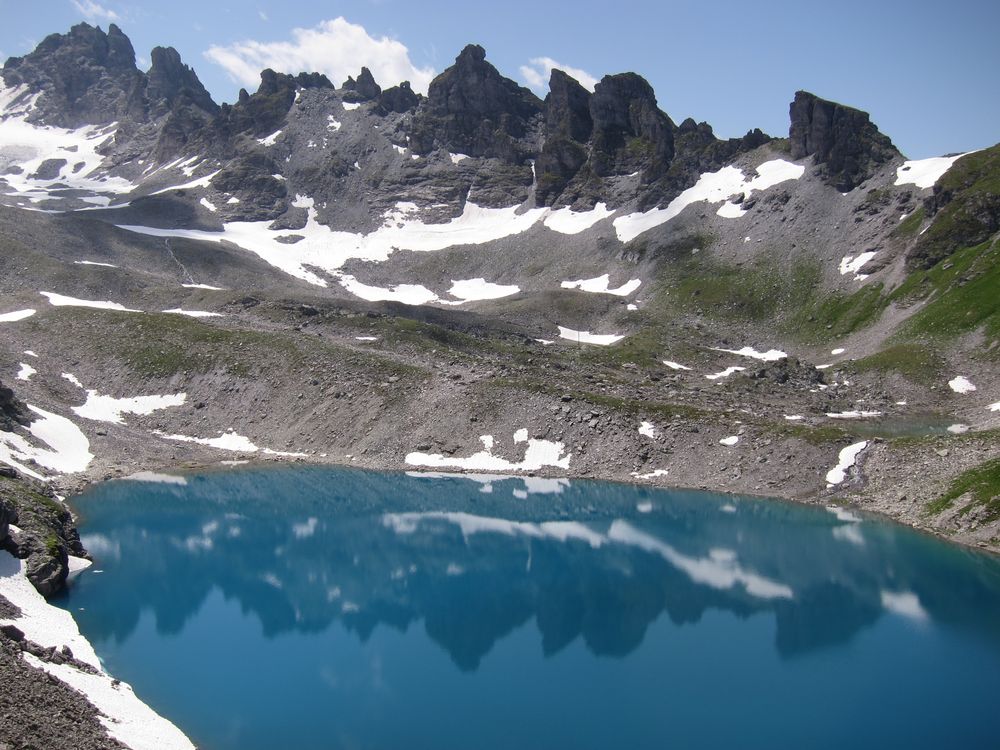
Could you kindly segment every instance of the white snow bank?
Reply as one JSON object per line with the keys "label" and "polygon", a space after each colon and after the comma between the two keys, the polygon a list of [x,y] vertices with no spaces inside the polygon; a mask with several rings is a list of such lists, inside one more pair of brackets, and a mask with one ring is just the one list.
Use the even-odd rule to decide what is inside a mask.
{"label": "white snow bank", "polygon": [[520,291],[519,287],[515,285],[501,285],[489,282],[482,278],[473,278],[475,279],[452,280],[452,285],[448,292],[452,296],[464,301],[491,300],[513,295]]}
{"label": "white snow bank", "polygon": [[190,283],[181,285],[185,288],[200,289],[216,291],[223,291],[222,288],[205,284],[198,284]]}
{"label": "white snow bank", "polygon": [[784,419],[788,420],[789,421],[799,421],[803,419],[803,416],[799,415],[784,415]]}
{"label": "white snow bank", "polygon": [[843,348],[836,348],[832,350],[831,350],[830,354],[833,355],[838,355],[843,354],[846,350]]}
{"label": "white snow bank", "polygon": [[[0,551],[0,593],[18,607],[22,613],[20,617],[0,622],[13,624],[23,632],[27,638],[45,647],[69,647],[75,657],[98,670],[98,674],[88,674],[68,665],[57,665],[42,661],[29,654],[22,656],[28,664],[54,675],[79,691],[105,715],[101,720],[111,735],[135,750],[193,750],[193,745],[172,723],[157,714],[138,699],[129,684],[113,681],[112,677],[101,669],[99,660],[90,643],[80,634],[78,626],[69,612],[47,603],[26,578],[24,561],[15,560],[7,551]],[[76,572],[82,569],[80,558],[70,558],[70,568]]]}
{"label": "white snow bank", "polygon": [[170,314],[177,314],[195,318],[223,317],[221,313],[207,311],[185,310],[180,308],[166,309],[162,312]]}
{"label": "white snow bank", "polygon": [[210,201],[204,197],[200,199],[199,203],[208,210],[213,213],[217,212],[217,207]]}
{"label": "white snow bank", "polygon": [[965,376],[958,376],[947,383],[954,392],[962,394],[972,392],[976,390],[976,386],[969,381]]}
{"label": "white snow bank", "polygon": [[37,313],[35,309],[24,309],[1,314],[0,315],[0,323],[19,321],[30,317]]}
{"label": "white snow bank", "polygon": [[439,296],[422,285],[408,284],[401,284],[387,288],[368,285],[357,280],[354,276],[347,274],[338,275],[338,280],[342,287],[356,296],[369,301],[392,301],[410,305],[423,305],[439,300]]}
{"label": "white snow bank", "polygon": [[39,466],[61,473],[76,473],[86,469],[94,457],[90,450],[89,441],[83,432],[70,420],[28,404],[29,409],[39,416],[26,428],[32,436],[46,445],[47,449],[31,445],[22,435],[10,432],[0,432],[0,460],[37,479],[45,479],[41,475],[24,466],[22,462],[34,460]]}
{"label": "white snow bank", "polygon": [[963,434],[967,433],[970,429],[969,425],[960,423],[956,423],[951,425],[947,427],[947,432],[954,434]]}
{"label": "white snow bank", "polygon": [[101,267],[114,268],[118,268],[118,266],[114,264],[103,262],[99,262],[83,260],[78,260],[73,263],[79,265],[94,266]]}
{"label": "white snow bank", "polygon": [[[315,268],[338,277],[340,268],[350,259],[378,262],[386,260],[395,251],[433,252],[456,246],[482,244],[527,231],[545,216],[549,209],[539,208],[518,213],[518,206],[497,209],[480,207],[467,200],[462,215],[440,224],[426,224],[415,216],[417,205],[401,202],[385,213],[383,226],[368,235],[333,230],[317,221],[316,210],[309,201],[306,227],[295,230],[270,230],[271,221],[223,223],[223,231],[169,229],[124,225],[119,228],[150,236],[177,237],[221,243],[227,241],[257,255],[271,265],[295,277],[324,288],[329,284],[309,268]],[[278,240],[295,235],[303,238],[292,245]]]}
{"label": "white snow bank", "polygon": [[710,347],[713,351],[718,351],[760,360],[765,361],[775,361],[783,359],[787,357],[787,353],[775,349],[771,349],[766,352],[761,352],[750,346],[745,346],[738,350],[726,349],[724,348]]}
{"label": "white snow bank", "polygon": [[618,287],[613,289],[609,285],[609,274],[605,274],[591,279],[572,280],[562,281],[560,287],[570,289],[578,289],[582,291],[594,293],[603,293],[618,296],[626,296],[638,289],[641,284],[641,279],[632,279]]}
{"label": "white snow bank", "polygon": [[720,203],[739,193],[747,196],[755,190],[764,190],[787,180],[798,180],[804,172],[804,167],[779,159],[761,164],[757,169],[757,177],[748,180],[740,169],[729,165],[714,173],[702,173],[697,184],[678,195],[666,208],[654,208],[644,213],[634,213],[614,219],[614,226],[620,242],[628,242],[644,232],[669,221],[681,213],[687,206],[697,202]]}
{"label": "white snow bank", "polygon": [[84,389],[83,385],[75,375],[71,373],[62,373],[62,377],[72,384],[79,388]]}
{"label": "white snow bank", "polygon": [[257,139],[257,142],[261,145],[268,147],[275,145],[277,139],[281,134],[283,130],[279,130],[263,138]]}
{"label": "white snow bank", "polygon": [[719,443],[726,446],[732,446],[736,445],[739,441],[739,436],[734,435],[719,440]]}
{"label": "white snow bank", "polygon": [[735,366],[731,366],[718,373],[707,375],[705,377],[710,380],[716,380],[728,377],[736,372],[745,371],[746,368]]}
{"label": "white snow bank", "polygon": [[470,158],[469,156],[464,154],[458,153],[449,153],[448,155],[452,163],[456,165],[466,159]]}
{"label": "white snow bank", "polygon": [[935,157],[919,160],[906,160],[903,165],[897,169],[897,178],[894,185],[912,184],[922,189],[930,188],[953,166],[956,161],[974,151],[953,156],[943,157]]}
{"label": "white snow bank", "polygon": [[572,235],[585,231],[601,220],[609,217],[616,212],[612,209],[608,209],[605,203],[598,203],[589,211],[574,212],[569,207],[553,210],[547,215],[543,223],[547,228],[563,234]]}
{"label": "white snow bank", "polygon": [[278,451],[267,448],[260,448],[247,437],[230,430],[214,438],[202,438],[177,434],[167,434],[154,429],[153,434],[168,440],[183,442],[195,443],[222,450],[237,452],[254,453],[259,451],[266,455],[289,457],[307,457],[304,453]]}
{"label": "white snow bank", "polygon": [[639,434],[652,439],[657,438],[658,432],[653,423],[648,421],[643,421],[638,429]]}
{"label": "white snow bank", "polygon": [[563,443],[529,438],[523,459],[519,462],[514,462],[493,454],[494,441],[492,435],[484,435],[480,437],[485,449],[466,457],[446,457],[439,454],[412,452],[406,455],[405,462],[410,465],[437,468],[456,468],[478,471],[535,471],[547,465],[565,469],[569,468],[571,454],[563,455],[565,447]]}
{"label": "white snow bank", "polygon": [[851,419],[874,418],[882,416],[882,411],[863,411],[853,410],[851,411],[847,411],[835,413],[826,413],[826,417],[834,419]]}
{"label": "white snow bank", "polygon": [[840,275],[855,274],[855,280],[861,280],[868,277],[859,273],[862,267],[877,254],[876,251],[865,251],[856,256],[848,255],[843,257],[840,263],[839,267]]}
{"label": "white snow bank", "polygon": [[843,448],[840,452],[838,458],[838,464],[826,474],[827,487],[831,487],[840,484],[846,479],[847,471],[855,466],[858,455],[868,447],[868,441],[862,441]]}
{"label": "white snow bank", "polygon": [[669,545],[621,520],[614,520],[608,533],[609,540],[635,547],[660,556],[669,563],[686,574],[693,582],[721,590],[730,589],[738,585],[742,586],[749,595],[763,599],[794,598],[793,591],[787,586],[745,569],[739,564],[736,551],[721,549],[712,550],[706,557],[695,557],[683,554]]}
{"label": "white snow bank", "polygon": [[16,376],[16,379],[24,381],[28,381],[37,371],[31,366],[25,363],[19,363],[20,368]]}
{"label": "white snow bank", "polygon": [[607,334],[593,334],[588,331],[578,331],[561,326],[558,326],[559,334],[561,338],[573,341],[579,343],[584,343],[605,346],[611,345],[625,338],[625,335]]}
{"label": "white snow bank", "polygon": [[636,472],[632,472],[632,476],[636,478],[645,480],[657,478],[662,476],[666,476],[670,473],[668,469],[656,469],[643,475]]}
{"label": "white snow bank", "polygon": [[990,411],[996,412],[1000,412],[1000,402],[995,402],[997,403],[992,404],[987,407]]}
{"label": "white snow bank", "polygon": [[184,393],[169,395],[150,395],[120,398],[99,394],[97,390],[87,389],[87,401],[82,406],[72,407],[74,413],[89,420],[120,424],[124,423],[123,414],[149,415],[155,411],[185,404],[188,396]]}
{"label": "white snow bank", "polygon": [[674,370],[689,371],[691,368],[672,361],[662,360],[663,364]]}
{"label": "white snow bank", "polygon": [[128,312],[140,312],[142,311],[127,308],[118,303],[107,301],[99,301],[85,300],[49,292],[41,291],[41,295],[47,297],[51,305],[56,306],[69,306],[112,310]]}
{"label": "white snow bank", "polygon": [[353,111],[358,109],[361,105],[360,103],[346,102],[342,102],[342,107],[347,111]]}

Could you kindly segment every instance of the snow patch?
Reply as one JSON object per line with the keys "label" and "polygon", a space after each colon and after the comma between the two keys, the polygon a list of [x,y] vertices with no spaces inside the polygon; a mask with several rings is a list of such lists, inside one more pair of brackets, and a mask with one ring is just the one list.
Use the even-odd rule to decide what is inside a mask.
{"label": "snow patch", "polygon": [[930,188],[953,166],[955,162],[973,151],[952,156],[942,157],[935,157],[919,160],[909,160],[897,169],[897,178],[894,184],[898,185],[912,184],[922,189]]}
{"label": "snow patch", "polygon": [[22,381],[28,381],[33,375],[37,373],[36,369],[25,363],[19,363],[20,368],[15,378]]}
{"label": "snow patch", "polygon": [[846,411],[834,413],[826,413],[826,417],[834,419],[855,419],[874,418],[881,417],[883,413],[878,411],[850,410],[852,411]]}
{"label": "snow patch", "polygon": [[673,370],[683,371],[687,371],[691,370],[691,368],[672,361],[662,360],[663,364],[667,366]]}
{"label": "snow patch", "polygon": [[140,312],[142,311],[127,308],[118,303],[107,301],[99,301],[85,300],[43,291],[41,295],[47,297],[51,305],[56,306],[68,306],[112,310],[127,312]]}
{"label": "snow patch", "polygon": [[0,323],[11,322],[16,322],[30,317],[36,314],[36,309],[24,309],[1,314],[0,315]]}
{"label": "snow patch", "polygon": [[847,471],[855,466],[857,458],[862,451],[866,449],[868,445],[868,441],[862,441],[843,448],[840,452],[838,458],[838,464],[826,474],[826,480],[828,488],[838,485],[845,481],[847,475]]}
{"label": "snow patch", "polygon": [[166,309],[162,312],[169,314],[177,314],[195,318],[223,317],[221,313],[207,311],[185,310],[180,308]]}
{"label": "snow patch", "polygon": [[87,389],[87,401],[82,406],[72,407],[73,412],[86,419],[116,424],[124,424],[123,414],[148,415],[156,411],[185,404],[188,396],[184,393],[169,395],[153,395],[119,398],[99,394],[97,390]]}
{"label": "snow patch", "polygon": [[347,111],[353,111],[358,109],[361,105],[360,103],[346,102],[342,102],[343,108]]}
{"label": "snow patch", "polygon": [[725,446],[732,446],[736,445],[739,441],[740,437],[734,435],[719,440],[719,443]]}
{"label": "snow patch", "polygon": [[604,275],[589,279],[561,281],[561,287],[569,289],[578,289],[585,292],[611,294],[617,296],[626,296],[637,290],[642,283],[640,279],[632,279],[618,287],[613,289],[609,285],[609,274],[602,274]]}
{"label": "snow patch", "polygon": [[839,266],[840,275],[855,274],[855,280],[862,280],[868,276],[859,273],[860,269],[877,254],[876,251],[866,251],[856,256],[848,255],[843,257]]}
{"label": "snow patch", "polygon": [[279,130],[263,138],[257,139],[257,142],[261,145],[268,147],[275,145],[277,139],[281,134],[283,130]]}
{"label": "snow patch", "polygon": [[965,376],[958,376],[947,383],[954,392],[962,394],[968,393],[976,391],[976,386],[969,381]]}
{"label": "snow patch", "polygon": [[470,158],[469,156],[464,154],[458,153],[449,153],[448,155],[452,163],[456,165],[466,159]]}
{"label": "snow patch", "polygon": [[561,338],[573,341],[579,343],[584,343],[605,346],[611,345],[625,338],[625,335],[607,334],[593,334],[588,331],[578,331],[561,326],[558,326],[559,334]]}
{"label": "snow patch", "polygon": [[94,266],[112,268],[118,268],[118,266],[114,264],[102,262],[89,261],[83,260],[74,261],[74,265],[79,265]]}
{"label": "snow patch", "polygon": [[731,366],[718,373],[707,375],[705,377],[710,380],[717,380],[728,377],[737,372],[745,371],[746,368],[735,366]]}
{"label": "snow patch", "polygon": [[787,353],[775,349],[771,349],[766,352],[761,352],[750,346],[745,346],[738,350],[734,350],[722,348],[710,347],[713,351],[723,352],[764,361],[775,361],[783,359],[787,357]]}
{"label": "snow patch", "polygon": [[636,472],[632,472],[632,476],[636,478],[645,480],[657,478],[662,476],[666,476],[670,473],[668,469],[656,469],[651,472],[640,474]]}
{"label": "snow patch", "polygon": [[615,219],[614,226],[620,242],[628,242],[648,230],[665,223],[679,215],[687,206],[697,202],[720,203],[741,192],[746,197],[755,190],[764,190],[785,181],[799,179],[805,171],[804,166],[778,159],[761,164],[757,169],[757,176],[749,180],[740,169],[729,165],[714,173],[702,173],[697,184],[678,195],[666,208],[654,208],[644,213],[634,213]]}
{"label": "snow patch", "polygon": [[40,474],[25,467],[22,462],[33,461],[41,467],[60,473],[76,473],[86,470],[93,458],[88,439],[78,426],[68,419],[28,404],[28,408],[40,417],[32,422],[26,429],[32,436],[46,445],[47,449],[31,445],[22,435],[10,432],[0,432],[0,460],[35,478],[45,480]]}
{"label": "snow patch", "polygon": [[204,197],[200,199],[199,203],[208,210],[213,213],[217,212],[217,207],[210,201]]}
{"label": "snow patch", "polygon": [[545,440],[528,439],[523,460],[515,463],[493,453],[494,441],[492,435],[482,435],[480,439],[485,449],[464,458],[417,452],[408,453],[404,460],[409,465],[437,468],[455,468],[478,471],[534,471],[546,466],[568,469],[572,454],[563,455],[565,448],[564,443]]}
{"label": "snow patch", "polygon": [[638,429],[639,434],[652,439],[657,438],[659,433],[652,422],[643,421]]}
{"label": "snow patch", "polygon": [[458,280],[452,280],[452,285],[448,292],[452,296],[458,298],[464,302],[496,299],[516,294],[521,290],[515,285],[501,285],[489,282],[481,278]]}
{"label": "snow patch", "polygon": [[570,235],[575,235],[588,229],[600,221],[609,217],[616,212],[612,209],[608,209],[605,203],[598,203],[589,211],[574,212],[568,207],[552,210],[546,217],[543,223],[548,228],[559,233]]}

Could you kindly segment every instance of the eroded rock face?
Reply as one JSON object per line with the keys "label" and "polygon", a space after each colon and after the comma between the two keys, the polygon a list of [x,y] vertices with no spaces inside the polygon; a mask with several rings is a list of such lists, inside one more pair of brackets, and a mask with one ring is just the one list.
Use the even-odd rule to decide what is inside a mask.
{"label": "eroded rock face", "polygon": [[27,56],[8,59],[1,73],[7,86],[28,85],[32,91],[44,92],[37,115],[45,117],[48,122],[66,127],[78,127],[85,124],[103,124],[122,119],[142,120],[145,114],[144,90],[146,77],[135,68],[135,54],[130,41],[115,24],[110,24],[108,33],[82,22],[65,34],[53,34],[47,37]]}
{"label": "eroded rock face", "polygon": [[588,144],[593,130],[593,120],[590,110],[591,94],[582,85],[561,70],[553,69],[550,78],[550,91],[545,100],[545,142],[536,162],[538,181],[536,200],[539,205],[549,205],[562,194],[570,180],[577,175],[589,158]]}
{"label": "eroded rock face", "polygon": [[798,159],[813,156],[816,164],[823,166],[829,183],[842,192],[850,191],[870,176],[881,165],[900,155],[889,138],[880,132],[870,120],[868,113],[837,103],[823,99],[804,91],[798,91],[790,107],[790,127],[789,136],[792,159]]}
{"label": "eroded rock face", "polygon": [[0,430],[9,432],[14,430],[18,425],[23,426],[30,424],[31,416],[26,404],[17,398],[11,388],[5,386],[0,381]]}
{"label": "eroded rock face", "polygon": [[151,53],[151,67],[147,75],[146,96],[150,104],[150,115],[155,116],[167,112],[175,107],[190,104],[210,114],[216,114],[219,109],[192,69],[183,63],[178,52],[172,47],[155,47]]}
{"label": "eroded rock face", "polygon": [[596,86],[590,102],[590,110],[593,121],[593,170],[600,176],[646,170],[648,180],[664,173],[674,153],[673,134],[675,127],[669,117],[658,109],[655,96],[651,86],[638,74],[624,73],[604,77]]}
{"label": "eroded rock face", "polygon": [[383,116],[391,112],[403,113],[415,109],[422,98],[413,91],[409,81],[404,81],[398,85],[382,91],[378,99],[379,105],[379,111]]}
{"label": "eroded rock face", "polygon": [[345,100],[355,102],[360,102],[373,100],[379,97],[382,92],[382,90],[367,67],[362,68],[357,80],[350,76],[342,85],[343,89],[351,94],[345,96]]}
{"label": "eroded rock face", "polygon": [[475,157],[494,157],[510,163],[520,164],[528,158],[530,152],[517,142],[526,135],[532,122],[542,112],[542,102],[529,90],[502,76],[485,58],[485,50],[479,45],[469,45],[457,57],[454,65],[435,78],[430,84],[428,96],[414,119],[410,145],[416,153],[426,154],[439,146],[453,152]]}

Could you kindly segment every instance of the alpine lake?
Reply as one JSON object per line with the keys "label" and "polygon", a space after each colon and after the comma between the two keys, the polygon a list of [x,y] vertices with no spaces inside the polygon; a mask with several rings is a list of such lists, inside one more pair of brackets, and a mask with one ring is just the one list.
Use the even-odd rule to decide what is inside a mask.
{"label": "alpine lake", "polygon": [[520,748],[994,748],[1000,745],[1000,559],[843,509],[805,506],[786,502],[565,479],[384,473],[345,469],[252,466],[139,481],[105,481],[73,499],[84,543],[96,560],[58,604],[71,611],[110,673],[132,684],[141,698],[180,727],[203,750],[298,748]]}

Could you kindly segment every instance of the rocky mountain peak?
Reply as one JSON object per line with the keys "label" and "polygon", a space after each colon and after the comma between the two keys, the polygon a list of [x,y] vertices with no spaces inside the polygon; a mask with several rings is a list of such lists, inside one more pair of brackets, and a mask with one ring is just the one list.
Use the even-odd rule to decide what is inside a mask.
{"label": "rocky mountain peak", "polygon": [[347,81],[343,83],[342,88],[347,91],[352,93],[349,95],[345,95],[345,100],[352,101],[369,101],[378,98],[382,92],[381,88],[375,80],[373,75],[367,67],[362,67],[361,72],[356,80],[352,77],[348,77]]}
{"label": "rocky mountain peak", "polygon": [[633,72],[606,76],[597,84],[590,102],[590,110],[593,121],[594,171],[601,176],[646,169],[648,173],[647,177],[654,177],[661,173],[674,155],[673,137],[674,125],[668,116],[659,110],[653,89],[645,79]]}
{"label": "rocky mountain peak", "polygon": [[427,153],[439,145],[452,151],[478,157],[496,157],[514,163],[521,163],[528,155],[513,142],[527,135],[530,122],[542,112],[542,102],[529,90],[502,76],[485,58],[485,51],[480,45],[467,45],[458,56],[454,64],[435,78],[430,84],[428,96],[414,122],[414,133],[411,137],[411,146],[417,153]]}
{"label": "rocky mountain peak", "polygon": [[798,159],[813,156],[816,164],[824,166],[826,180],[842,192],[850,191],[870,176],[881,165],[901,155],[888,138],[870,120],[869,113],[834,102],[822,99],[806,91],[798,91],[790,107],[790,127],[789,136],[792,159]]}
{"label": "rocky mountain peak", "polygon": [[151,53],[151,67],[147,75],[146,96],[151,106],[151,114],[156,114],[157,109],[169,109],[181,98],[209,113],[216,113],[219,108],[202,84],[193,69],[183,63],[178,52],[172,47],[155,47]]}
{"label": "rocky mountain peak", "polygon": [[28,55],[9,59],[0,72],[7,86],[27,85],[31,91],[43,93],[34,116],[35,120],[66,127],[78,127],[85,124],[102,124],[125,119],[141,120],[144,116],[143,92],[145,80],[143,74],[136,68],[134,48],[126,35],[113,23],[107,32],[82,22],[65,34],[50,34]]}

